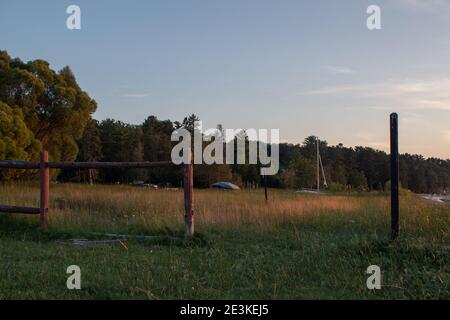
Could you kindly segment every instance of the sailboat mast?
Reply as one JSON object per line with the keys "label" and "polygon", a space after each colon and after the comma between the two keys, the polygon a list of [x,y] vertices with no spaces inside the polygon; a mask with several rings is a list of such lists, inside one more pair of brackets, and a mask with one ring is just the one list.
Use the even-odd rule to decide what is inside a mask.
{"label": "sailboat mast", "polygon": [[316,138],[317,144],[317,192],[320,192],[320,162],[319,145],[319,139],[318,137]]}

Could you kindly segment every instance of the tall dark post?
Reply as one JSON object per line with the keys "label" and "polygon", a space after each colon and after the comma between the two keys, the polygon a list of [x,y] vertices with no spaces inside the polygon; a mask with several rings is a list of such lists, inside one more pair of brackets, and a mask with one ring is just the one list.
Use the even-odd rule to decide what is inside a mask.
{"label": "tall dark post", "polygon": [[47,228],[48,224],[49,197],[49,175],[48,156],[48,152],[44,150],[41,154],[40,161],[40,226],[43,228]]}
{"label": "tall dark post", "polygon": [[192,152],[190,152],[189,163],[184,165],[185,168],[184,173],[184,195],[185,213],[184,220],[185,218],[186,235],[190,237],[194,235],[194,207],[193,174],[193,167],[192,160],[193,162]]}
{"label": "tall dark post", "polygon": [[399,235],[399,165],[398,142],[398,117],[397,113],[392,113],[390,116],[390,150],[391,172],[391,236],[394,241]]}
{"label": "tall dark post", "polygon": [[265,202],[268,203],[268,198],[267,183],[267,175],[264,175],[264,181],[265,197]]}

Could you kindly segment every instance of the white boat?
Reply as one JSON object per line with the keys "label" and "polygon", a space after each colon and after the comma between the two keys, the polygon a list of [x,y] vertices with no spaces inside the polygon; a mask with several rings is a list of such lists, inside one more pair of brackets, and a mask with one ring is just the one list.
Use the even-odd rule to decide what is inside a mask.
{"label": "white boat", "polygon": [[322,194],[322,192],[312,189],[304,189],[306,188],[299,190],[294,191],[297,193],[315,194]]}
{"label": "white boat", "polygon": [[418,195],[424,199],[435,202],[440,203],[450,202],[450,196],[446,196],[434,194],[420,194]]}

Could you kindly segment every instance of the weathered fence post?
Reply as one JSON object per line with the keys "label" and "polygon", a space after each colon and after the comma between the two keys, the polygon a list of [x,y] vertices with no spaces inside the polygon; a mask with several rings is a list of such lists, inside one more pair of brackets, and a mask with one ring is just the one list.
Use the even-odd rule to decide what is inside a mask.
{"label": "weathered fence post", "polygon": [[394,241],[399,235],[399,165],[398,142],[398,117],[397,113],[392,113],[390,116],[390,151],[391,173],[391,236]]}
{"label": "weathered fence post", "polygon": [[264,184],[265,200],[266,205],[268,202],[268,198],[267,183],[267,175],[264,175]]}
{"label": "weathered fence post", "polygon": [[[39,169],[40,175],[40,204],[39,208],[18,206],[0,205],[0,213],[16,213],[39,214],[40,218],[40,226],[43,228],[48,228],[49,200],[50,174],[49,169],[85,169],[118,168],[149,168],[169,166],[175,165],[172,161],[160,161],[152,162],[148,161],[130,162],[99,162],[95,161],[87,162],[48,162],[48,151],[41,151],[40,162],[16,160],[0,160],[0,168],[19,169],[30,169],[35,170]],[[194,233],[194,217],[193,174],[192,151],[189,162],[185,164],[184,185],[184,194],[185,216],[186,230],[188,235],[192,236]]]}
{"label": "weathered fence post", "polygon": [[41,154],[40,161],[40,226],[43,228],[47,228],[48,224],[49,197],[49,175],[48,156],[48,152],[44,150]]}
{"label": "weathered fence post", "polygon": [[186,236],[194,236],[194,206],[193,183],[193,169],[192,156],[192,152],[190,152],[189,163],[184,165],[185,169],[184,174],[184,198],[185,212],[185,216]]}

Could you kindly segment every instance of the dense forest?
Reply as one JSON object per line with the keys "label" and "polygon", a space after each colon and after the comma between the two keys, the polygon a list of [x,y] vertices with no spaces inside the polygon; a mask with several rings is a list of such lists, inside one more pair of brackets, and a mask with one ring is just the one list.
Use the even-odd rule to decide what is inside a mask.
{"label": "dense forest", "polygon": [[[198,119],[195,115],[189,115],[181,121],[160,120],[150,115],[142,124],[133,125],[110,119],[98,121],[91,118],[97,106],[95,101],[79,87],[70,68],[66,67],[58,72],[53,71],[45,60],[36,60],[25,63],[18,58],[13,59],[4,51],[0,51],[0,159],[37,160],[42,149],[48,149],[51,160],[77,161],[148,161],[169,160],[173,143],[170,139],[173,129],[182,127],[192,129],[194,121]],[[385,152],[366,147],[346,147],[342,145],[330,146],[323,139],[320,143],[320,152],[329,189],[334,191],[355,190],[385,190],[389,182],[389,156]],[[310,135],[300,144],[280,144],[280,170],[278,174],[268,177],[268,185],[277,188],[314,188],[316,167],[316,138]],[[426,193],[443,193],[450,187],[450,161],[433,158],[426,159],[419,155],[402,154],[400,158],[400,176],[402,186],[415,192]],[[152,183],[179,186],[182,180],[182,169],[138,169],[73,171],[52,172],[53,178],[62,181],[109,183],[128,183],[138,179]],[[197,187],[206,187],[217,181],[231,181],[243,187],[256,187],[260,185],[259,165],[195,165],[194,180]],[[30,177],[29,173],[10,170],[0,170],[0,180],[23,179]]]}

